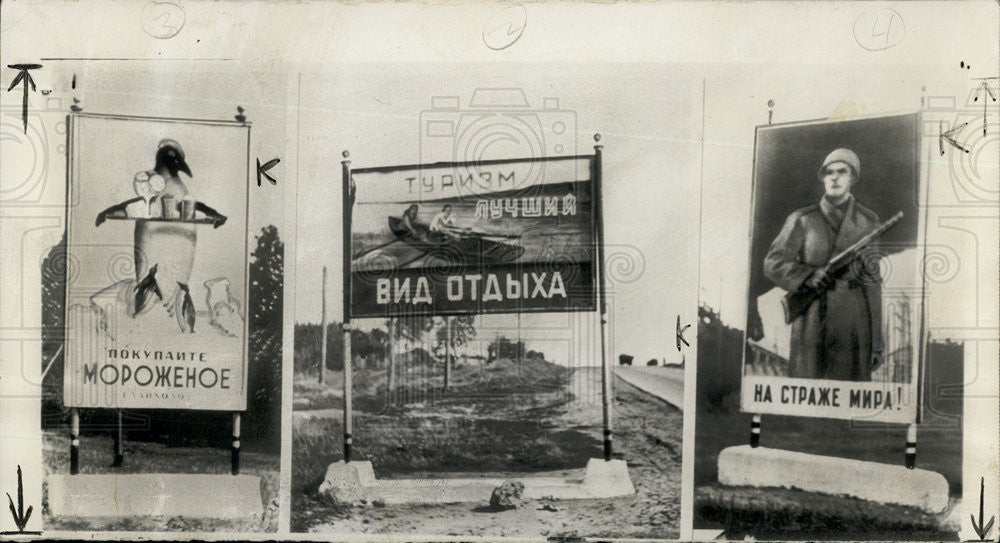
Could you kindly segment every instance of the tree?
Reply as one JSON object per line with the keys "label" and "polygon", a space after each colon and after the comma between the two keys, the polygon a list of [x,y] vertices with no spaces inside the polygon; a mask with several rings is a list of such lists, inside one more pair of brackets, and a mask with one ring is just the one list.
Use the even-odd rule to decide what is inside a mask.
{"label": "tree", "polygon": [[378,329],[372,331],[371,333],[367,333],[359,329],[352,329],[351,333],[352,347],[352,355],[355,357],[360,357],[366,360],[366,367],[377,367],[385,354],[385,344],[376,336],[375,331],[387,337],[386,333]]}
{"label": "tree", "polygon": [[369,333],[374,363],[376,368],[384,366],[387,356],[388,341],[389,337],[388,333],[380,328],[375,328]]}
{"label": "tree", "polygon": [[429,316],[402,316],[396,318],[397,327],[396,334],[396,339],[405,339],[418,340],[426,333],[431,331],[434,326],[434,318]]}
{"label": "tree", "polygon": [[476,329],[474,323],[475,319],[475,315],[461,315],[452,317],[443,317],[435,333],[435,343],[444,347],[450,336],[451,342],[448,346],[453,357],[457,349],[469,343],[476,335]]}
{"label": "tree", "polygon": [[249,307],[251,312],[250,329],[272,329],[276,327],[280,335],[282,316],[283,274],[283,258],[284,246],[278,235],[276,226],[270,225],[263,228],[257,238],[257,246],[251,255],[249,297],[253,302]]}
{"label": "tree", "polygon": [[257,246],[251,254],[248,310],[250,321],[248,384],[248,407],[246,424],[248,435],[261,438],[276,448],[280,446],[283,297],[283,262],[284,246],[274,225],[263,227],[257,238]]}
{"label": "tree", "polygon": [[511,360],[524,358],[526,351],[524,341],[511,342],[507,337],[500,335],[490,344],[489,348],[496,358],[502,359],[506,358]]}
{"label": "tree", "polygon": [[[294,350],[294,367],[296,373],[315,374],[317,366],[316,362],[320,357],[321,331],[321,325],[317,323],[297,323],[295,327]],[[338,371],[343,370],[343,328],[341,323],[331,321],[328,325],[327,342],[327,370]]]}
{"label": "tree", "polygon": [[63,364],[58,360],[54,360],[56,354],[63,341],[65,310],[67,265],[66,234],[64,230],[60,242],[52,247],[42,262],[41,268],[42,332],[42,356],[43,372],[46,364],[53,364],[43,380],[43,404],[45,414],[58,414],[62,412],[62,396]]}

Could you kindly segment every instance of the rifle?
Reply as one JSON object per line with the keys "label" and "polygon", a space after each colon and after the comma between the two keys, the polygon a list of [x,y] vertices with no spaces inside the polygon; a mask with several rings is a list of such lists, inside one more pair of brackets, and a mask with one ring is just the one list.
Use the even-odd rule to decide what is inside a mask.
{"label": "rifle", "polygon": [[[850,264],[858,255],[860,251],[885,233],[902,219],[903,213],[900,211],[849,247],[832,258],[823,268],[828,277],[832,278],[845,271]],[[804,283],[794,292],[787,293],[782,300],[782,306],[784,310],[786,324],[790,324],[800,315],[804,313],[813,302],[823,295],[830,287],[815,289],[808,286]]]}

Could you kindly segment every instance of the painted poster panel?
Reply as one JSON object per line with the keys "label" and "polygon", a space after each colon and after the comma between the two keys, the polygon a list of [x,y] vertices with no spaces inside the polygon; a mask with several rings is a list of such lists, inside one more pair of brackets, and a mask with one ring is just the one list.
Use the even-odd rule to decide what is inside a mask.
{"label": "painted poster panel", "polygon": [[741,393],[744,412],[913,423],[918,418],[923,322],[924,195],[920,175],[919,114],[907,114],[833,122],[808,122],[758,127],[756,135],[748,308]]}
{"label": "painted poster panel", "polygon": [[67,205],[67,283],[64,400],[69,407],[196,409],[243,411],[246,407],[247,329],[246,325],[248,161],[249,125],[239,123],[143,118],[106,115],[76,114],[70,116]]}
{"label": "painted poster panel", "polygon": [[350,221],[350,311],[352,317],[384,317],[398,315],[525,312],[532,311],[586,311],[595,309],[595,224],[593,156],[550,159],[505,160],[362,169],[352,171],[353,199]]}

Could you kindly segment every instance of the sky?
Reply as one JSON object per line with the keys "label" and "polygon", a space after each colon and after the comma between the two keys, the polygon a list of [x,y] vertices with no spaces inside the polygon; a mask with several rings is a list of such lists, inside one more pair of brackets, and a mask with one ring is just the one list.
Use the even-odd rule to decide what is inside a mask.
{"label": "sky", "polygon": [[[452,160],[530,157],[546,145],[548,154],[559,144],[566,154],[594,154],[594,135],[600,133],[604,159],[603,186],[607,275],[610,294],[609,340],[611,354],[629,353],[641,360],[678,358],[673,335],[677,314],[692,322],[696,314],[698,179],[701,113],[701,80],[695,77],[672,77],[668,65],[494,64],[448,64],[340,65],[325,76],[303,75],[301,82],[300,130],[307,135],[300,141],[298,190],[296,202],[298,268],[295,306],[297,322],[319,322],[321,302],[314,289],[321,281],[322,265],[329,266],[331,318],[341,319],[341,151],[348,150],[354,168]],[[421,122],[482,110],[469,104],[475,92],[480,97],[497,88],[514,89],[514,94],[494,92],[494,104],[511,104],[522,92],[528,108],[538,118],[541,140],[481,137],[479,146],[461,140],[455,145],[421,137]],[[593,365],[595,354],[569,356],[571,342],[598,338],[594,315],[523,315],[520,328],[529,348],[537,348],[561,363]],[[490,316],[479,320],[483,335],[498,333],[516,337],[516,316]],[[558,121],[570,128],[561,136],[544,127]],[[441,109],[440,103],[457,104],[456,109]],[[491,107],[487,111],[508,111],[503,107]]]}

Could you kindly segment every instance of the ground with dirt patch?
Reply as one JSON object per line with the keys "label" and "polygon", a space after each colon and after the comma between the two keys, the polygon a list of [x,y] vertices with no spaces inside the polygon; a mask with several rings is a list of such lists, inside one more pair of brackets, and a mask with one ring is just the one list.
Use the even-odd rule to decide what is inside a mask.
{"label": "ground with dirt patch", "polygon": [[[280,462],[277,454],[254,451],[252,444],[242,451],[240,457],[241,474],[254,475],[261,478],[261,493],[264,511],[260,518],[240,520],[155,516],[110,518],[52,517],[47,506],[47,488],[43,487],[43,517],[46,530],[82,531],[120,531],[259,532],[273,532],[277,531],[279,470]],[[228,449],[205,446],[172,446],[159,442],[131,440],[126,442],[123,466],[112,468],[112,438],[106,433],[80,436],[80,474],[174,473],[216,474],[221,477],[230,476],[230,454]],[[43,430],[43,454],[46,473],[69,474],[69,439],[66,431]]]}
{"label": "ground with dirt patch", "polygon": [[[303,398],[334,398],[334,394],[318,391],[316,385],[296,386],[296,405],[310,404],[326,411],[321,417],[303,409],[296,410],[293,432],[292,530],[341,534],[358,533],[391,533],[489,536],[675,538],[679,535],[682,411],[617,379],[615,383],[615,457],[627,460],[636,495],[609,499],[560,500],[526,500],[516,509],[498,512],[488,508],[489,494],[479,503],[436,505],[334,504],[316,492],[328,464],[341,459],[341,413],[334,401],[310,401]],[[567,473],[584,467],[588,459],[601,457],[601,427],[600,372],[598,368],[567,369],[543,362],[524,363],[519,369],[503,362],[495,368],[456,368],[454,382],[460,384],[449,394],[424,395],[424,400],[392,408],[375,400],[376,412],[356,413],[354,443],[357,458],[371,460],[378,478],[415,477],[426,475],[520,477],[539,471]],[[440,376],[428,375],[435,382]]]}

